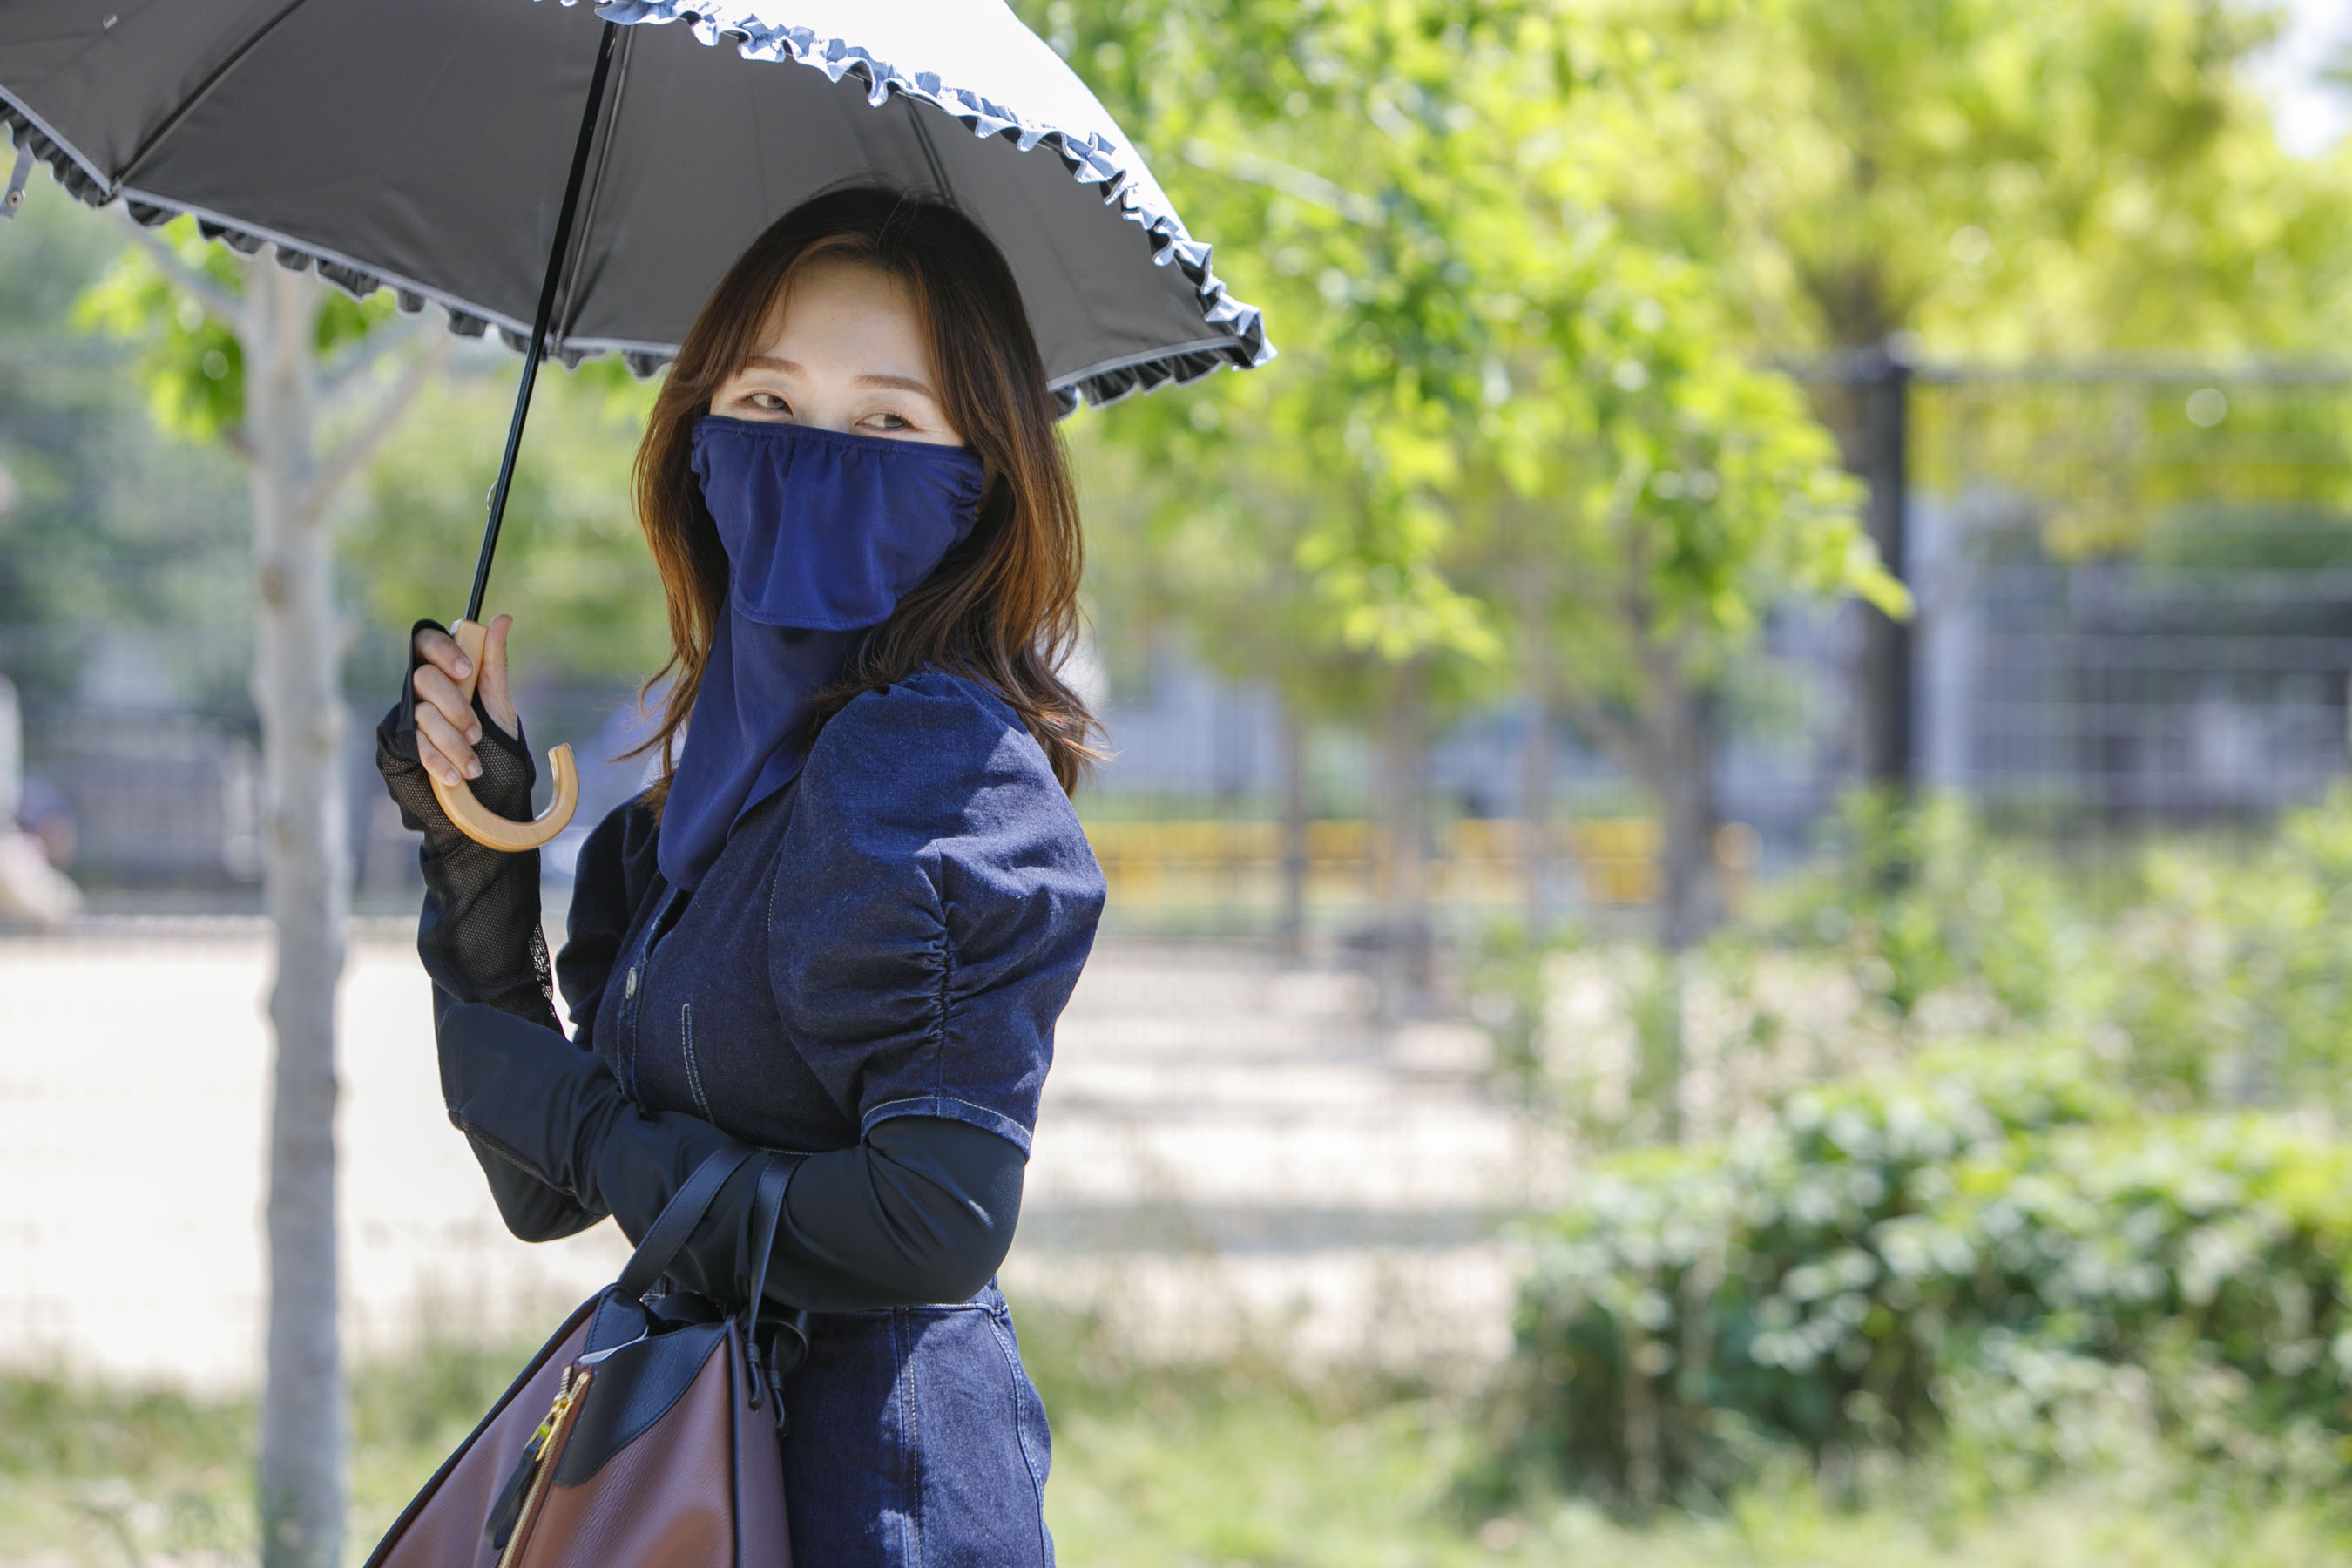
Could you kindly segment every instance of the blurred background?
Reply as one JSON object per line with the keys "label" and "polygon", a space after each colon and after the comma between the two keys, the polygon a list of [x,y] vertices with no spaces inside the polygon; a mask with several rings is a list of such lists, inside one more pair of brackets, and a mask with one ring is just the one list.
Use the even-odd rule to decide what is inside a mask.
{"label": "blurred background", "polygon": [[[1077,801],[1112,891],[1102,942],[1062,1030],[1008,1285],[1057,1434],[1047,1513],[1073,1564],[2305,1563],[2352,1560],[2352,18],[2325,0],[1020,0],[1135,137],[1237,295],[1266,309],[1282,360],[1067,422],[1088,522],[1087,638],[1072,663],[1112,753]],[[248,688],[255,593],[237,342],[173,286],[171,261],[234,289],[247,263],[175,226],[162,259],[38,175],[0,243],[0,1563],[250,1562],[266,1070],[259,730]],[[320,290],[321,427],[382,441],[336,503],[353,926],[341,1005],[345,1337],[352,1357],[356,1554],[470,1426],[546,1324],[616,1266],[611,1231],[539,1249],[506,1238],[438,1105],[412,929],[420,880],[370,755],[414,619],[454,613],[516,359]],[[598,364],[542,380],[500,561],[530,740],[582,755],[582,824],[543,857],[551,931],[584,828],[639,787],[638,691],[665,657],[663,613],[625,490],[650,386]]]}

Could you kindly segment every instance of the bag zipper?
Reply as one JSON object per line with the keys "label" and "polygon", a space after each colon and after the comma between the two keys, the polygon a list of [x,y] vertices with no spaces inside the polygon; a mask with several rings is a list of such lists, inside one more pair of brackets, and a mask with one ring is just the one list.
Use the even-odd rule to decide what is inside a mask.
{"label": "bag zipper", "polygon": [[576,1365],[566,1368],[548,1413],[527,1445],[527,1451],[535,1452],[535,1473],[507,1545],[498,1560],[498,1568],[517,1568],[536,1515],[553,1477],[561,1444],[591,1377],[591,1369]]}

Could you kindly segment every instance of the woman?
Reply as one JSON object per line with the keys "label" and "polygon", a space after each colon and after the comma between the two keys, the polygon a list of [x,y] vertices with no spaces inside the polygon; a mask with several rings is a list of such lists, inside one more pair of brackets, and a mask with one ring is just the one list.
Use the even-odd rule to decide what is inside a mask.
{"label": "woman", "polygon": [[[614,1216],[635,1239],[707,1152],[729,1138],[795,1155],[766,1305],[809,1311],[809,1355],[784,1390],[786,1489],[796,1558],[819,1566],[1051,1563],[1042,1510],[1048,1434],[992,1275],[1010,1241],[1054,1026],[1088,952],[1104,889],[1066,795],[1087,760],[1092,719],[1054,672],[1075,628],[1080,538],[1041,363],[1008,268],[979,229],[945,206],[864,189],[823,195],[780,219],[731,267],[689,332],[656,405],[637,458],[635,500],[667,595],[674,649],[653,787],[597,826],[582,852],[566,945],[555,963],[575,1034],[560,1033],[539,921],[536,856],[502,856],[463,838],[436,808],[426,774],[465,779],[508,816],[527,816],[531,762],[505,679],[506,616],[491,626],[476,706],[458,700],[465,658],[440,627],[415,633],[410,689],[379,731],[379,762],[410,826],[426,834],[420,952],[434,981],[444,1095],[517,1236],[548,1240]],[[671,1272],[676,1282],[733,1307],[749,1296],[753,1163],[737,1173]]]}

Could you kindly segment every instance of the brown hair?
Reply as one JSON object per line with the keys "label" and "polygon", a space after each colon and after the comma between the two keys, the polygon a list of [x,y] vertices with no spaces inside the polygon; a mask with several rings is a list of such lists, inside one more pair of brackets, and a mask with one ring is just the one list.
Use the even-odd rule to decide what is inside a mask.
{"label": "brown hair", "polygon": [[1079,633],[1076,591],[1083,563],[1079,520],[1044,369],[1013,275],[996,247],[971,220],[942,204],[862,186],[819,195],[786,214],[758,237],[721,278],[688,331],[655,404],[635,463],[635,502],[667,595],[673,655],[652,684],[673,673],[658,730],[640,751],[659,750],[661,767],[650,798],[658,811],[676,767],[677,737],[693,707],[729,585],[729,563],[690,467],[692,430],[717,390],[760,350],[763,327],[800,268],[819,256],[861,262],[900,280],[911,291],[930,350],[944,412],[987,472],[974,530],[861,641],[840,679],[817,699],[804,742],[856,694],[893,684],[929,663],[984,683],[1019,714],[1067,792],[1099,753],[1089,744],[1096,721],[1055,672]]}

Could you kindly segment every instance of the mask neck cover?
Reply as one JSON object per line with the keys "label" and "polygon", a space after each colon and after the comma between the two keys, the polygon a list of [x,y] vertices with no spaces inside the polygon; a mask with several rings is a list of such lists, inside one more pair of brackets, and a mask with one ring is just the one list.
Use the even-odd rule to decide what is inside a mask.
{"label": "mask neck cover", "polygon": [[986,480],[984,467],[968,448],[706,415],[692,431],[691,466],[730,563],[730,583],[663,815],[657,860],[665,879],[678,888],[696,888],[715,860],[736,820],[795,778],[805,755],[804,731],[816,694],[835,680],[866,631],[883,622],[974,527]]}

